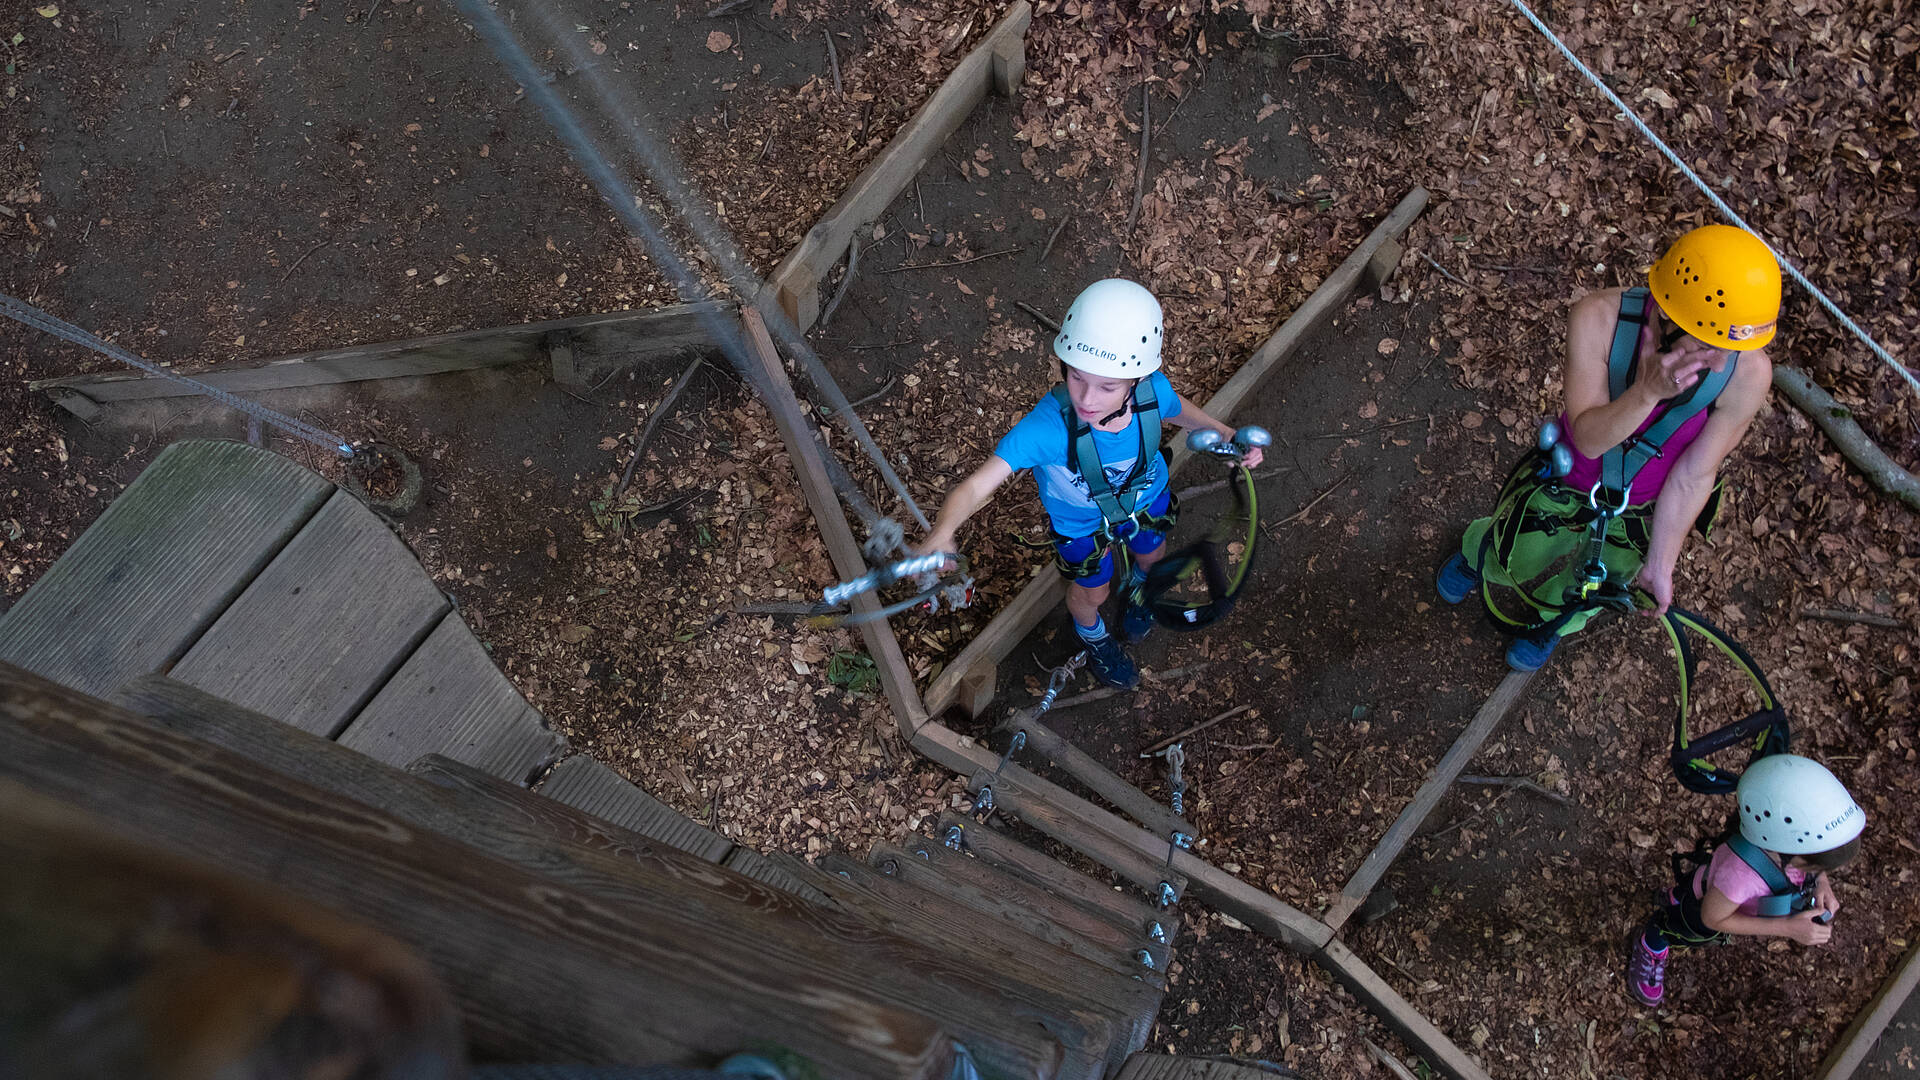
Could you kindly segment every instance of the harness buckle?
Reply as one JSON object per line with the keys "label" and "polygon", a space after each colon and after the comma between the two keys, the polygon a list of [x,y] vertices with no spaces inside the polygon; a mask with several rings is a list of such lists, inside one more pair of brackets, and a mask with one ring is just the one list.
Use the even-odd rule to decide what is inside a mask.
{"label": "harness buckle", "polygon": [[1620,494],[1620,503],[1616,506],[1610,506],[1600,502],[1599,495],[1603,488],[1602,482],[1596,481],[1590,490],[1588,497],[1589,507],[1609,519],[1624,512],[1628,507],[1631,494],[1631,482]]}

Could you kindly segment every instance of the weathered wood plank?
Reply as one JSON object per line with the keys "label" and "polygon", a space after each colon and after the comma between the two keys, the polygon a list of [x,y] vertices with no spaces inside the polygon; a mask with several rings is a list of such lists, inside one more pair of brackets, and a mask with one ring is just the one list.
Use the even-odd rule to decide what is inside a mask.
{"label": "weathered wood plank", "polygon": [[237,443],[195,440],[169,445],[0,620],[0,658],[83,692],[102,695],[132,677],[168,667],[193,644],[326,501],[334,486],[284,457]]}
{"label": "weathered wood plank", "polygon": [[[707,323],[714,318],[731,318],[731,302],[709,301],[647,311],[622,311],[291,355],[252,365],[223,365],[190,374],[197,380],[229,392],[248,393],[365,380],[416,376],[534,362],[544,358],[545,335],[566,332],[577,349],[622,353],[630,362],[685,348],[710,346]],[[93,403],[185,396],[199,392],[177,381],[136,373],[113,373],[34,380],[29,388],[54,393],[77,393]]]}
{"label": "weathered wood plank", "polygon": [[[878,844],[868,856],[869,865],[911,884],[933,887],[957,901],[993,917],[1006,918],[1046,941],[1057,936],[1099,949],[1097,956],[1074,944],[1070,949],[1106,962],[1117,957],[1124,974],[1139,974],[1142,964],[1137,955],[1144,950],[1152,960],[1151,971],[1166,973],[1170,952],[1164,944],[1147,937],[1145,924],[1126,926],[1087,911],[981,859],[948,848],[923,836],[909,836],[900,844]],[[916,880],[915,873],[931,871],[942,885],[933,886]],[[886,865],[890,860],[896,865],[891,873]]]}
{"label": "weathered wood plank", "polygon": [[814,904],[832,906],[831,899],[755,850],[737,845],[720,863],[724,866],[742,875],[792,894]]}
{"label": "weathered wood plank", "polygon": [[[971,926],[954,924],[879,893],[862,867],[854,862],[845,876],[789,856],[775,860],[822,891],[844,909],[882,929],[948,955],[1019,990],[1031,1004],[1031,1012],[1061,1044],[1064,1054],[1060,1068],[1061,1076],[1097,1080],[1105,1074],[1116,1044],[1128,1037],[1130,1029],[1118,1016],[1116,1005],[1095,992],[1093,983],[1063,977],[1060,968],[1035,968],[1031,957],[1011,949],[1002,941],[976,932]],[[1076,970],[1084,975],[1098,970],[1075,962]]]}
{"label": "weathered wood plank", "polygon": [[433,631],[339,735],[340,743],[394,766],[402,766],[428,753],[438,753],[522,785],[566,751],[566,739],[552,730],[497,667],[456,611],[448,611]]}
{"label": "weathered wood plank", "polygon": [[380,811],[270,770],[230,751],[191,739],[13,668],[0,669],[0,774],[109,820],[134,842],[177,853],[216,852],[230,872],[271,883],[409,943],[429,957],[456,995],[477,1055],[512,1060],[702,1063],[766,1040],[811,1058],[829,1075],[943,1079],[950,1064],[951,1039],[936,1023],[832,986],[815,965],[787,963],[758,941],[708,931],[665,905],[640,917]]}
{"label": "weathered wood plank", "polygon": [[451,606],[404,544],[372,512],[346,491],[336,491],[171,670],[173,678],[317,734],[333,738],[404,662]]}
{"label": "weathered wood plank", "polygon": [[205,1075],[407,1075],[436,1080],[466,1075],[466,1053],[453,1000],[420,955],[398,941],[346,921],[306,901],[242,880],[210,864],[137,846],[106,821],[34,793],[14,780],[0,780],[0,953],[0,1044],[6,1075],[25,1077],[135,1077],[155,1075],[155,1062],[188,1062]]}
{"label": "weathered wood plank", "polygon": [[1159,923],[1171,942],[1180,920],[1158,911],[1129,894],[1072,869],[994,829],[952,813],[941,814],[934,836],[942,838],[953,825],[962,828],[962,843],[976,858],[1118,925],[1144,930],[1154,923]]}
{"label": "weathered wood plank", "polygon": [[1342,942],[1330,940],[1311,956],[1382,1020],[1414,1051],[1430,1065],[1456,1080],[1492,1080],[1480,1063],[1448,1038]]}
{"label": "weathered wood plank", "polygon": [[[995,49],[1007,54],[1008,42],[1022,40],[1032,16],[1028,0],[1016,0],[983,41],[964,57],[936,91],[785,258],[770,275],[762,301],[776,303],[802,333],[813,325],[820,313],[819,283],[831,267],[844,256],[856,228],[879,218],[986,95],[996,67]],[[998,67],[1008,70],[1005,58]]]}
{"label": "weathered wood plank", "polygon": [[729,840],[690,819],[584,753],[561,762],[538,786],[539,794],[638,833],[657,840],[711,862],[720,862],[734,846]]}
{"label": "weathered wood plank", "polygon": [[1920,983],[1920,942],[1910,946],[1892,973],[1868,1003],[1854,1018],[1823,1062],[1818,1073],[1819,1080],[1848,1080],[1871,1056],[1876,1042]]}
{"label": "weathered wood plank", "polygon": [[363,755],[167,679],[151,675],[122,688],[115,700],[175,731],[225,747],[275,771],[391,814],[417,828],[428,829],[623,910],[666,909],[671,917],[693,919],[707,933],[762,939],[773,933],[776,948],[880,1000],[942,1020],[995,1075],[1045,1080],[1054,1075],[1063,1050],[1030,1016],[1046,1003],[955,957],[898,938],[847,914],[805,902],[798,897],[445,758],[428,756],[403,773]]}
{"label": "weathered wood plank", "polygon": [[[863,553],[846,520],[807,421],[801,413],[788,376],[758,311],[748,309],[741,314],[749,349],[766,394],[766,402],[788,451],[805,496],[835,568],[843,577],[850,579],[868,571]],[[907,738],[928,716],[915,691],[912,673],[886,620],[878,618],[858,626],[870,657],[874,660],[896,723]],[[877,609],[877,602],[870,593],[853,599],[852,611],[865,614]]]}
{"label": "weathered wood plank", "polygon": [[1200,835],[1192,824],[1156,801],[1069,741],[1063,738],[1030,715],[1033,710],[1024,708],[1009,716],[1000,726],[1002,732],[1026,731],[1030,752],[1051,761],[1096,794],[1156,835],[1170,837],[1176,833],[1192,838]]}
{"label": "weathered wood plank", "polygon": [[1272,1080],[1276,1074],[1251,1062],[1244,1063],[1213,1058],[1168,1055],[1142,1052],[1129,1057],[1115,1080]]}
{"label": "weathered wood plank", "polygon": [[1522,698],[1537,672],[1509,672],[1435,767],[1408,805],[1404,808],[1331,905],[1323,919],[1336,933],[1372,892],[1391,865],[1492,732]]}
{"label": "weathered wood plank", "polygon": [[[1427,190],[1415,187],[1378,226],[1202,407],[1209,414],[1229,423],[1281,361],[1292,355],[1304,340],[1332,317],[1361,285],[1378,249],[1403,234],[1427,203]],[[923,702],[929,716],[938,716],[959,699],[962,679],[977,663],[1002,660],[1061,599],[1065,588],[1058,574],[1043,569],[927,687]],[[1170,471],[1175,475],[1192,455],[1183,442],[1176,443],[1171,459]]]}

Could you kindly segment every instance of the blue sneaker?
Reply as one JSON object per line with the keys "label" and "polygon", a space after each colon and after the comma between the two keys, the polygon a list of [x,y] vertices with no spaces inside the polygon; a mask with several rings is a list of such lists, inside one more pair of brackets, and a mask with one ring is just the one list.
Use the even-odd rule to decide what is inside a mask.
{"label": "blue sneaker", "polygon": [[1110,634],[1096,642],[1085,642],[1089,666],[1099,681],[1116,688],[1126,690],[1134,689],[1139,683],[1138,671],[1119,643]]}
{"label": "blue sneaker", "polygon": [[1457,552],[1439,569],[1436,579],[1437,592],[1445,602],[1456,605],[1464,601],[1480,584],[1480,577],[1472,571],[1463,555]]}
{"label": "blue sneaker", "polygon": [[1137,588],[1123,593],[1122,629],[1126,642],[1131,645],[1141,643],[1155,627],[1155,619],[1151,608],[1145,605],[1143,590]]}
{"label": "blue sneaker", "polygon": [[1506,661],[1512,670],[1524,673],[1538,670],[1552,655],[1560,636],[1556,633],[1540,638],[1521,636],[1513,639],[1506,650]]}

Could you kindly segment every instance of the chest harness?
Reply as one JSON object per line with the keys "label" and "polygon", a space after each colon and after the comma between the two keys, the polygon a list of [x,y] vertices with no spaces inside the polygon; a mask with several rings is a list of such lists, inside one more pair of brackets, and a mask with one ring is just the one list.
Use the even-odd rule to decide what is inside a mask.
{"label": "chest harness", "polygon": [[[1718,372],[1709,370],[1688,390],[1662,403],[1651,426],[1602,454],[1598,478],[1584,495],[1561,482],[1571,467],[1571,448],[1556,423],[1544,425],[1537,450],[1529,452],[1510,474],[1495,504],[1494,522],[1483,538],[1479,559],[1482,569],[1491,561],[1505,570],[1511,565],[1514,550],[1523,538],[1585,527],[1585,541],[1578,575],[1559,597],[1542,596],[1524,587],[1515,590],[1533,611],[1531,617],[1512,617],[1499,609],[1490,590],[1483,590],[1489,612],[1503,628],[1516,632],[1556,631],[1577,615],[1605,606],[1629,611],[1635,604],[1625,587],[1610,581],[1604,555],[1616,519],[1623,527],[1624,541],[1644,555],[1651,533],[1649,505],[1632,507],[1632,484],[1646,465],[1662,455],[1666,444],[1688,422],[1711,407],[1735,373],[1737,353]],[[1651,318],[1650,292],[1637,287],[1622,294],[1608,360],[1609,400],[1618,400],[1633,383],[1640,361],[1640,334]],[[1696,527],[1704,529],[1717,513],[1720,492],[1717,485]]]}
{"label": "chest harness", "polygon": [[1139,448],[1131,469],[1118,488],[1112,484],[1098,454],[1093,427],[1078,415],[1064,384],[1056,384],[1050,392],[1060,408],[1067,430],[1069,467],[1086,482],[1089,498],[1102,517],[1101,539],[1114,540],[1114,530],[1131,519],[1140,528],[1154,525],[1144,498],[1153,482],[1153,460],[1159,453],[1161,430],[1160,410],[1149,379],[1142,378],[1133,387],[1131,405],[1138,422]]}

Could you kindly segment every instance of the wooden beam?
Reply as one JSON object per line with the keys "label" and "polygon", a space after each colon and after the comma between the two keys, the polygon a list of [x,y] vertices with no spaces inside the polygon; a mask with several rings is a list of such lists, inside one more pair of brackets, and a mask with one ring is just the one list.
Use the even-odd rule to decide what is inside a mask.
{"label": "wooden beam", "polygon": [[[1112,840],[1152,867],[1166,867],[1169,843],[1032,774],[1011,769],[1002,771],[994,786],[1012,795],[1038,795],[1033,803],[1059,819],[1037,827],[1132,880],[1140,880],[1128,872],[1137,865],[1118,858],[1119,865],[1100,859]],[[1186,894],[1240,920],[1302,954],[1310,954],[1332,938],[1333,929],[1274,896],[1231,875],[1186,850],[1176,850],[1170,863],[1173,874],[1186,878]],[[931,719],[914,734],[913,749],[970,778],[970,787],[996,768],[999,758],[970,739]],[[1090,851],[1071,838],[1090,835]]]}
{"label": "wooden beam", "polygon": [[812,326],[820,314],[819,283],[845,255],[856,228],[879,218],[986,95],[996,75],[1010,83],[1017,82],[1015,66],[1024,72],[1024,48],[1015,54],[1013,44],[1021,42],[1033,15],[1028,0],[1017,0],[983,40],[961,60],[943,83],[780,264],[769,278],[761,302],[777,304],[802,334]]}
{"label": "wooden beam", "polygon": [[[755,363],[767,404],[785,444],[836,571],[849,580],[868,571],[864,556],[840,508],[839,500],[828,478],[825,462],[794,394],[790,380],[759,312],[750,308],[740,313],[747,337],[747,354]],[[877,669],[902,737],[908,740],[928,716],[915,689],[911,671],[885,619],[865,621],[858,627]],[[871,593],[855,598],[851,605],[856,614],[868,614],[879,607]]]}
{"label": "wooden beam", "polygon": [[558,884],[613,910],[631,913],[661,910],[667,920],[692,919],[706,933],[757,941],[774,955],[813,967],[848,992],[939,1019],[995,1074],[1022,1080],[1049,1080],[1062,1054],[1060,1047],[1034,1020],[1037,1000],[974,964],[885,935],[844,912],[821,908],[772,886],[437,755],[420,759],[407,772],[160,676],[147,676],[121,688],[114,700],[174,732],[222,747],[272,772],[391,814],[411,827],[436,833]]}
{"label": "wooden beam", "polygon": [[1856,1015],[1820,1067],[1818,1080],[1848,1080],[1868,1058],[1881,1034],[1898,1013],[1920,980],[1920,942],[1909,948],[1892,973],[1863,1010]]}
{"label": "wooden beam", "polygon": [[[578,348],[601,353],[620,353],[624,363],[689,347],[712,347],[708,327],[713,319],[731,319],[734,304],[724,301],[709,301],[651,310],[614,312],[292,355],[257,364],[223,365],[190,374],[194,379],[230,392],[247,393],[366,380],[427,375],[544,360],[549,335],[562,335]],[[141,373],[114,373],[35,380],[28,387],[45,392],[73,412],[79,404],[186,396],[199,392],[186,384]],[[85,401],[70,404],[75,394]]]}
{"label": "wooden beam", "polygon": [[[1427,203],[1428,191],[1416,186],[1366,238],[1202,408],[1227,423],[1250,401],[1264,380],[1312,334],[1329,321],[1362,284],[1379,250],[1405,232]],[[1061,599],[1065,588],[1059,575],[1043,569],[927,687],[923,699],[929,716],[938,716],[960,698],[960,682],[977,664],[1002,660]],[[1176,443],[1171,459],[1171,474],[1176,474],[1192,455],[1183,441]]]}
{"label": "wooden beam", "polygon": [[1430,1065],[1456,1080],[1492,1080],[1479,1062],[1454,1043],[1346,946],[1338,940],[1331,940],[1311,955],[1312,959],[1328,971]]}
{"label": "wooden beam", "polygon": [[112,824],[6,779],[0,784],[0,985],[0,1044],[11,1076],[280,1075],[400,1075],[451,1077],[465,1074],[466,1053],[453,1000],[420,955],[400,942],[338,917],[306,901],[241,879],[202,861],[137,845]]}
{"label": "wooden beam", "polygon": [[1488,737],[1518,703],[1538,671],[1532,672],[1509,672],[1463,731],[1372,851],[1368,855],[1330,907],[1323,919],[1337,932],[1371,892]]}
{"label": "wooden beam", "polygon": [[496,1059],[697,1064],[770,1040],[811,1058],[828,1074],[919,1080],[947,1076],[952,1037],[926,1017],[830,987],[816,964],[781,960],[749,938],[713,932],[666,904],[639,912],[606,902],[379,810],[269,770],[240,755],[178,734],[9,666],[0,666],[0,775],[107,819],[134,842],[182,855],[216,851],[228,872],[277,886],[408,943],[430,958],[456,997],[477,1055]]}
{"label": "wooden beam", "polygon": [[1032,709],[1022,709],[1003,722],[999,729],[1004,732],[1025,731],[1030,750],[1028,756],[1048,759],[1074,777],[1083,786],[1158,836],[1169,837],[1175,833],[1197,838],[1199,832],[1190,822],[1149,796],[1078,747],[1031,716]]}

